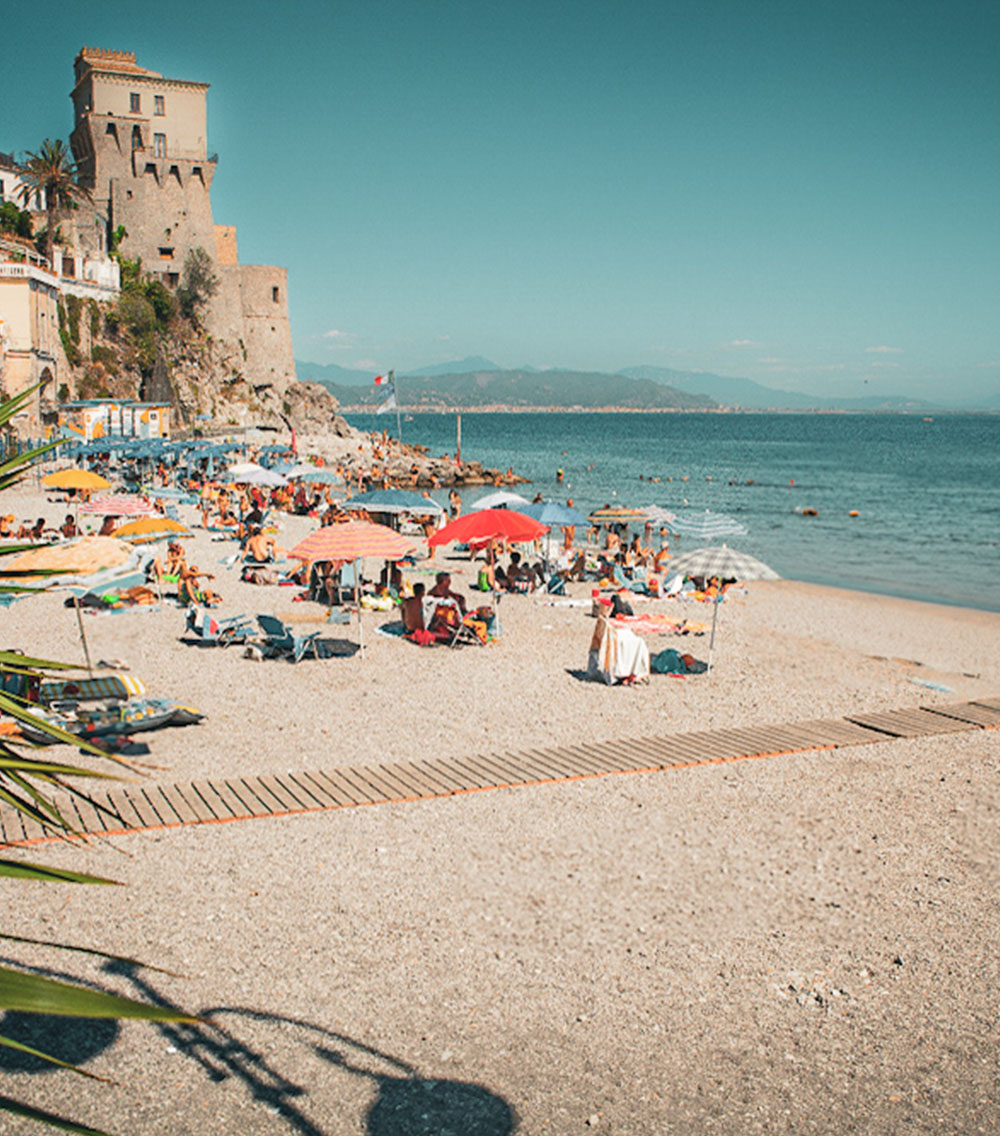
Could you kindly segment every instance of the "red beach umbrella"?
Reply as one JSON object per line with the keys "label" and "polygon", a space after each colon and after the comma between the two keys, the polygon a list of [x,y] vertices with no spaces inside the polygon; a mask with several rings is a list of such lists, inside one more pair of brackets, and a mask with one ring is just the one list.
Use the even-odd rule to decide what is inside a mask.
{"label": "red beach umbrella", "polygon": [[509,509],[488,509],[468,513],[442,527],[428,539],[428,546],[433,547],[455,541],[460,542],[502,539],[515,543],[532,541],[548,531],[548,527],[528,516]]}

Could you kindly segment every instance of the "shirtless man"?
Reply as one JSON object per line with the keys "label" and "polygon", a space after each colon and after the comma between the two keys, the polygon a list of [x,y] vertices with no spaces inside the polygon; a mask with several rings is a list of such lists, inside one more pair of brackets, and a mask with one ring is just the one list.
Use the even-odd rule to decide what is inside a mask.
{"label": "shirtless man", "polygon": [[462,614],[466,613],[466,602],[464,596],[451,590],[451,577],[449,573],[439,572],[436,576],[436,583],[428,594],[433,597],[440,598],[447,598],[453,600],[457,603]]}
{"label": "shirtless man", "polygon": [[425,584],[421,582],[414,583],[413,595],[404,600],[401,605],[402,621],[407,632],[412,632],[418,630],[425,630],[425,626],[423,614],[423,599],[425,591]]}
{"label": "shirtless man", "polygon": [[244,559],[260,563],[272,562],[276,558],[275,543],[273,537],[263,535],[260,529],[255,527],[251,530],[251,534],[246,544]]}

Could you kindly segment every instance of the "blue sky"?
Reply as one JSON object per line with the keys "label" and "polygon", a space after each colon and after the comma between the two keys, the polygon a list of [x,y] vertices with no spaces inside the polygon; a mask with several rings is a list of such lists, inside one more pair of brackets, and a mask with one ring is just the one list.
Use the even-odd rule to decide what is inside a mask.
{"label": "blue sky", "polygon": [[221,156],[212,196],[216,222],[238,224],[241,261],[287,265],[296,357],[350,367],[405,369],[477,353],[503,364],[610,370],[642,363],[747,376],[768,385],[849,395],[893,392],[968,398],[1000,392],[1000,69],[996,64],[1000,6],[985,2],[674,2],[384,0],[222,4],[207,0],[135,5],[92,1],[64,6],[42,34],[35,11],[22,5],[4,14],[4,93],[0,150],[27,150],[47,136],[69,138],[72,61],[82,44],[135,50],[140,63],[170,76],[209,81],[209,146]]}

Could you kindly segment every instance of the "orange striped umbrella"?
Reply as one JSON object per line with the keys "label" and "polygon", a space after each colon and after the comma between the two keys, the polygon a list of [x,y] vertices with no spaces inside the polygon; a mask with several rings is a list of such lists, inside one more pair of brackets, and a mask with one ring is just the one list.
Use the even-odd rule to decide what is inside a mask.
{"label": "orange striped umbrella", "polygon": [[299,543],[287,555],[309,563],[323,560],[344,561],[367,557],[394,560],[401,558],[414,549],[415,543],[413,538],[396,532],[384,525],[358,521],[353,521],[323,527]]}

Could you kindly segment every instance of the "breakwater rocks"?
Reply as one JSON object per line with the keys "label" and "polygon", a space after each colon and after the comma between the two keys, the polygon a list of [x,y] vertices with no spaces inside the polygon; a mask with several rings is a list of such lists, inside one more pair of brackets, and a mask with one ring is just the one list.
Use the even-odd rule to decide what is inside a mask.
{"label": "breakwater rocks", "polygon": [[327,465],[342,472],[347,483],[357,484],[363,480],[373,487],[385,484],[393,487],[423,489],[476,487],[484,485],[507,486],[526,483],[526,479],[509,469],[505,471],[486,467],[477,460],[460,460],[449,454],[438,456],[431,455],[426,446],[402,443],[384,433],[366,433],[348,425],[339,418],[337,434],[328,429],[321,434],[303,435],[299,452],[320,454]]}

